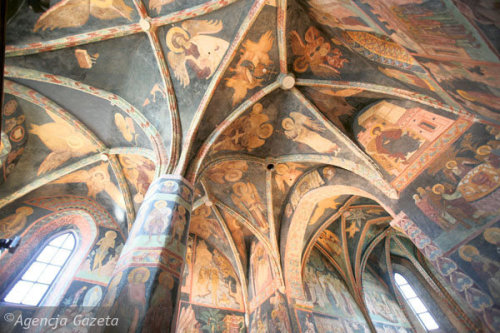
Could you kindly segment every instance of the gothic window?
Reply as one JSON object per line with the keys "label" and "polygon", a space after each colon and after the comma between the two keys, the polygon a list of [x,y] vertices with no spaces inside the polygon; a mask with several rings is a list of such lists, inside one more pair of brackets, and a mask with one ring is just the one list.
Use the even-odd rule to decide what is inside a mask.
{"label": "gothic window", "polygon": [[66,232],[55,236],[49,240],[36,257],[29,265],[28,269],[24,271],[4,298],[3,302],[35,306],[39,305],[41,301],[55,281],[62,269],[66,264],[74,249],[76,244],[75,236],[70,232]]}
{"label": "gothic window", "polygon": [[397,273],[394,274],[395,281],[397,286],[407,303],[419,319],[423,326],[429,331],[435,330],[439,328],[439,326],[427,308],[413,288],[403,276]]}

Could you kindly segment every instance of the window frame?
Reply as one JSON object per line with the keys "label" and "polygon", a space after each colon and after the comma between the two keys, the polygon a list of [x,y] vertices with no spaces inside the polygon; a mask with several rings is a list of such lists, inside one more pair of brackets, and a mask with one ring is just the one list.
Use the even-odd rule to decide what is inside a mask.
{"label": "window frame", "polygon": [[[441,328],[438,322],[431,313],[428,306],[423,302],[421,297],[421,293],[418,293],[408,280],[404,275],[398,272],[394,272],[393,275],[394,282],[405,303],[411,310],[414,315],[422,326],[426,332],[438,332]],[[422,319],[420,315],[424,315],[427,314],[432,318],[437,327],[434,328],[430,330]],[[409,301],[413,299],[417,299],[424,307],[426,311],[418,312],[416,311],[413,306]],[[415,296],[411,297],[407,297],[405,293],[403,292],[402,287],[409,286],[415,295]],[[398,281],[397,274],[406,282],[401,285]]]}
{"label": "window frame", "polygon": [[[40,248],[37,243],[37,250],[28,255],[29,259],[25,261],[24,267],[18,272],[15,279],[8,284],[6,289],[1,294],[0,305],[4,306],[24,308],[34,308],[44,306],[44,303],[49,295],[59,282],[61,275],[63,275],[69,263],[73,258],[78,249],[80,242],[79,238],[74,230],[67,230],[61,230],[51,235],[47,240],[43,241],[43,244]],[[32,305],[5,301],[6,297],[19,281],[21,281],[24,275],[37,260],[39,256],[43,251],[51,242],[64,234],[72,234],[74,241],[74,245],[69,255],[62,266],[61,265],[59,271],[55,276],[44,294],[40,299],[37,305]]]}

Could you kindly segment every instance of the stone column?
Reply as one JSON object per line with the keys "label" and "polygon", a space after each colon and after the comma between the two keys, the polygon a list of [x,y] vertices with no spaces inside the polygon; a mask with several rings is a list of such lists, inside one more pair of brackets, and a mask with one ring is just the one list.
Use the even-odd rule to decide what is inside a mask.
{"label": "stone column", "polygon": [[111,318],[118,318],[119,322],[118,327],[107,327],[104,332],[169,332],[175,324],[174,316],[178,298],[180,282],[184,263],[193,192],[191,184],[180,176],[164,175],[152,183],[138,212],[136,220],[133,225],[119,259],[102,305],[102,309],[108,313]]}

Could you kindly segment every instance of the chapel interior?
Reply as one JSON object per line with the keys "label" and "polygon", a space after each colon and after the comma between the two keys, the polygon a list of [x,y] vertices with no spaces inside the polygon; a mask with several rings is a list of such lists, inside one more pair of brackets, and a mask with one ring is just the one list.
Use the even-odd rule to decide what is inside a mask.
{"label": "chapel interior", "polygon": [[[0,332],[26,332],[26,324],[17,318],[55,318],[59,327],[32,323],[32,332],[250,332],[351,333],[500,332],[500,2],[496,0],[2,0],[2,45],[0,175],[0,236],[6,247],[0,254]],[[117,320],[98,327],[76,318],[107,318]]]}

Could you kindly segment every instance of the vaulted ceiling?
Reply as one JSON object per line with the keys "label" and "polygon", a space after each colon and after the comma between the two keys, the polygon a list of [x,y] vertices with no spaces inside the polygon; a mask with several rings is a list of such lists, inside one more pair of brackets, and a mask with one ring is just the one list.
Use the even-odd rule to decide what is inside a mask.
{"label": "vaulted ceiling", "polygon": [[[387,229],[388,219],[402,208],[398,201],[406,186],[427,167],[418,160],[436,152],[436,138],[461,135],[472,122],[488,123],[493,135],[499,122],[498,11],[488,11],[488,2],[396,0],[373,1],[307,0],[188,0],[65,0],[52,2],[49,10],[39,14],[28,6],[28,1],[9,1],[1,154],[3,183],[0,187],[0,207],[5,207],[6,214],[14,212],[19,203],[36,197],[58,195],[90,196],[109,212],[126,233],[130,227],[150,183],[161,173],[179,173],[197,185],[191,231],[206,239],[228,257],[244,282],[246,275],[250,243],[257,241],[263,243],[281,277],[290,238],[295,235],[300,258],[318,237],[338,217],[335,212],[361,202],[371,209],[363,219],[365,225],[332,224],[355,232],[362,230],[365,243],[357,246],[360,252]],[[373,138],[379,132],[397,136],[401,128],[415,130],[393,146],[384,146],[390,158],[384,157]],[[366,258],[349,247],[350,257]],[[294,220],[303,220],[298,228]]]}

